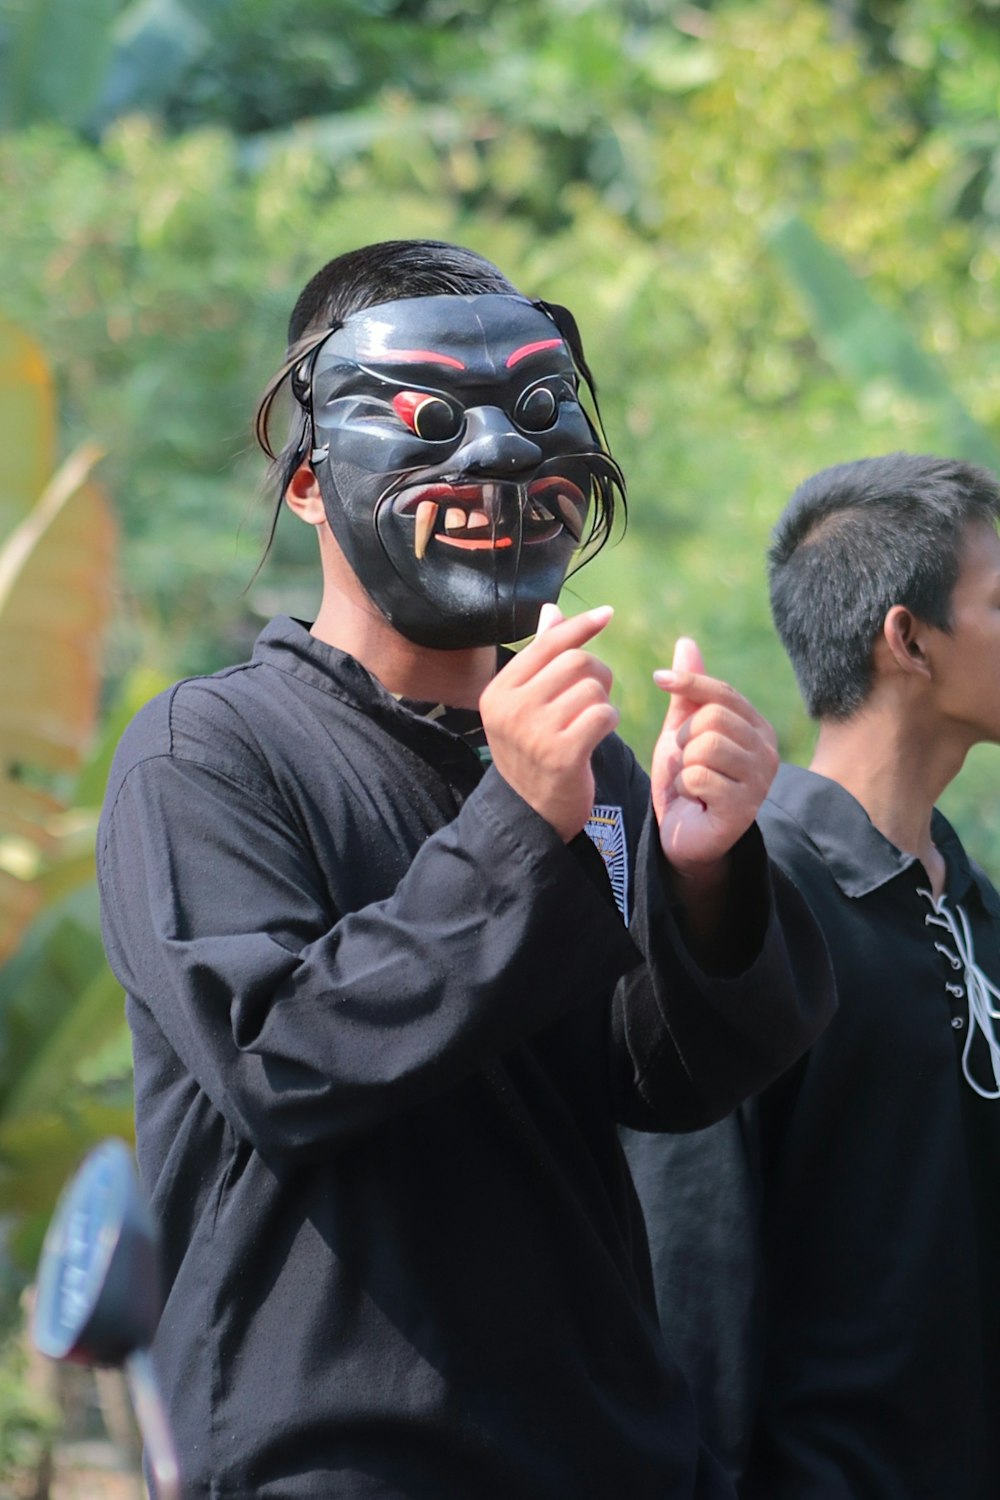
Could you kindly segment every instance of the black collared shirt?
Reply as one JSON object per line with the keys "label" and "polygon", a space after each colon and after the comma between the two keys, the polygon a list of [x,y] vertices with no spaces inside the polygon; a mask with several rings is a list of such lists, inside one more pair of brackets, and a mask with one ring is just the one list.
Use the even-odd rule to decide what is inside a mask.
{"label": "black collared shirt", "polygon": [[[770,1500],[996,1500],[1000,1408],[997,1274],[1000,1267],[1000,1101],[979,1098],[962,1075],[962,1056],[969,1028],[968,984],[949,932],[937,925],[923,865],[885,840],[853,797],[836,783],[800,769],[783,766],[760,820],[770,853],[804,893],[826,934],[838,980],[839,1012],[806,1057],[759,1098],[720,1126],[685,1140],[631,1139],[630,1155],[649,1224],[661,1317],[691,1376],[711,1431],[741,1477],[741,1496]],[[947,864],[946,903],[967,915],[978,967],[1000,985],[1000,899],[943,817],[935,814],[932,834]],[[971,1050],[970,1070],[984,1088],[996,1086],[981,1035]]]}
{"label": "black collared shirt", "polygon": [[756,830],[736,846],[734,880],[747,919],[710,976],[693,964],[668,910],[646,776],[614,735],[595,752],[596,816],[612,878],[585,834],[567,845],[460,736],[397,703],[361,665],[282,618],[260,636],[251,662],[176,686],[146,706],[124,735],[111,774],[97,851],[108,956],[125,989],[134,1043],[138,1147],[142,1174],[164,1233],[168,1299],[153,1348],[179,1440],[186,1495],[223,1500],[609,1500],[723,1500],[732,1490],[699,1441],[692,1400],[657,1330],[644,1232],[613,1122],[683,1129],[719,1117],[808,1046],[828,1015],[832,989],[820,938],[798,894],[767,862]]}

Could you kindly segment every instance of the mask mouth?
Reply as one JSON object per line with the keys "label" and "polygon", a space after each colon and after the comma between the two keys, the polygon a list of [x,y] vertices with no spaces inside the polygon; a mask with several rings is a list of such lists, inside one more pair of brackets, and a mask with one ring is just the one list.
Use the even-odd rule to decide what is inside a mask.
{"label": "mask mouth", "polygon": [[527,485],[493,480],[480,483],[436,481],[408,485],[383,501],[405,526],[411,526],[414,558],[421,560],[434,548],[445,547],[464,552],[499,551],[515,546],[528,547],[547,543],[568,532],[575,544],[581,540],[589,500],[574,481],[558,474],[533,478]]}

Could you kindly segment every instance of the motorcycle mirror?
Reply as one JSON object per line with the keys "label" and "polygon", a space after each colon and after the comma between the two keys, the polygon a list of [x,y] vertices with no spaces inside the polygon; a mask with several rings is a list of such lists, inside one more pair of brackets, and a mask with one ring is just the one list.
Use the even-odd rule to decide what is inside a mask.
{"label": "motorcycle mirror", "polygon": [[179,1472],[169,1423],[148,1352],[161,1312],[158,1240],[155,1225],[138,1179],[131,1151],[121,1140],[108,1139],[90,1153],[62,1193],[46,1235],[39,1264],[32,1333],[37,1348],[48,1357],[90,1365],[124,1367],[159,1500],[180,1500]]}

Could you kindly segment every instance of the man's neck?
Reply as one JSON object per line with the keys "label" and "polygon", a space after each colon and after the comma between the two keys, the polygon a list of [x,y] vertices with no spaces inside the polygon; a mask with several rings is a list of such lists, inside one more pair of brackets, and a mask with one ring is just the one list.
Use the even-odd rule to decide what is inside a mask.
{"label": "man's neck", "polygon": [[874,826],[898,848],[917,857],[925,866],[936,896],[944,889],[945,867],[931,837],[931,817],[937,799],[959,770],[968,748],[948,743],[918,716],[883,710],[877,705],[868,705],[846,722],[823,720],[809,769],[844,786],[864,808]]}
{"label": "man's neck", "polygon": [[356,658],[390,693],[410,699],[439,702],[454,708],[476,708],[483,690],[495,674],[497,666],[497,649],[491,646],[457,650],[437,650],[416,645],[398,633],[366,598],[351,601],[327,591],[311,631],[314,637]]}

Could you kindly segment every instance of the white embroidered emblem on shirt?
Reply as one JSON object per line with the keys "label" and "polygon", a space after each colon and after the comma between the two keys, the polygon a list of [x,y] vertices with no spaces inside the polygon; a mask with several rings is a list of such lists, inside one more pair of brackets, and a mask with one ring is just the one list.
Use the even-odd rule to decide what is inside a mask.
{"label": "white embroidered emblem on shirt", "polygon": [[613,805],[596,804],[593,808],[584,830],[596,847],[604,860],[617,906],[625,923],[629,921],[628,900],[628,854],[622,807]]}

